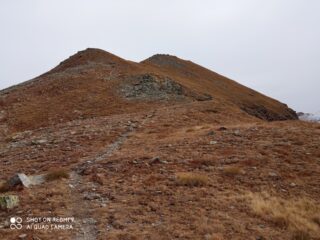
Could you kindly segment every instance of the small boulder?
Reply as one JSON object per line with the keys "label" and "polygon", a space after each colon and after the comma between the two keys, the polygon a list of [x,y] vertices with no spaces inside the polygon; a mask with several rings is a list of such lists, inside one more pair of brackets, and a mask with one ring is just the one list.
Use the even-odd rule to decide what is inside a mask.
{"label": "small boulder", "polygon": [[18,196],[14,195],[4,195],[0,196],[0,209],[11,209],[17,206],[18,206],[19,202],[19,200]]}
{"label": "small boulder", "polygon": [[279,176],[276,172],[270,172],[268,173],[269,177],[276,178],[280,177]]}
{"label": "small boulder", "polygon": [[162,163],[162,159],[161,161],[160,157],[156,156],[157,157],[152,158],[150,162],[152,164],[158,164]]}
{"label": "small boulder", "polygon": [[15,175],[8,180],[6,184],[9,189],[12,189],[17,186],[21,185],[28,188],[30,187],[31,183],[30,179],[24,174],[22,173],[20,173]]}
{"label": "small boulder", "polygon": [[235,130],[233,133],[234,136],[241,137],[241,135],[240,130]]}
{"label": "small boulder", "polygon": [[96,173],[92,175],[91,179],[92,181],[97,183],[101,185],[104,185],[104,178],[103,174],[97,173]]}
{"label": "small boulder", "polygon": [[49,141],[46,139],[37,139],[39,140],[34,140],[30,143],[33,145],[42,145],[47,143]]}
{"label": "small boulder", "polygon": [[21,239],[25,239],[27,236],[27,234],[20,234],[19,237]]}

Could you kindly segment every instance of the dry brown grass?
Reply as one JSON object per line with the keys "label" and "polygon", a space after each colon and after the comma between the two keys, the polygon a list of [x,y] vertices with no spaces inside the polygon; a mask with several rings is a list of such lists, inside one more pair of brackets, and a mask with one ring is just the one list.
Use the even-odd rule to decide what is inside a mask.
{"label": "dry brown grass", "polygon": [[316,202],[305,197],[293,199],[285,199],[275,196],[271,196],[267,193],[259,193],[257,194],[249,193],[248,198],[250,202],[251,207],[255,214],[267,220],[271,221],[276,225],[281,228],[286,229],[292,233],[292,239],[300,240],[305,239],[309,239],[313,236],[317,236],[320,231],[320,226],[317,220],[320,215],[320,206]]}
{"label": "dry brown grass", "polygon": [[182,173],[177,173],[176,176],[176,181],[177,185],[188,186],[192,187],[195,186],[203,186],[208,184],[209,178],[205,175],[198,174],[189,172],[186,172]]}
{"label": "dry brown grass", "polygon": [[311,238],[310,234],[307,232],[301,230],[297,230],[299,231],[295,231],[292,235],[292,238],[290,239],[295,240],[310,240]]}
{"label": "dry brown grass", "polygon": [[245,173],[243,169],[237,166],[227,166],[223,168],[223,173],[229,176],[231,176],[240,175]]}
{"label": "dry brown grass", "polygon": [[53,170],[52,170],[45,175],[45,179],[48,181],[52,181],[64,178],[69,178],[69,174],[67,170],[65,169],[55,169]]}
{"label": "dry brown grass", "polygon": [[186,131],[186,133],[193,132],[196,130],[192,128],[188,128],[190,129],[186,129],[185,133]]}

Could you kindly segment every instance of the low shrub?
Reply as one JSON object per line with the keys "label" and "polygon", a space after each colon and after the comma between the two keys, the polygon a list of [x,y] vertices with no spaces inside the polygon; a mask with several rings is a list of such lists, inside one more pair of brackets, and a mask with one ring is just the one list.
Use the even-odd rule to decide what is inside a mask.
{"label": "low shrub", "polygon": [[185,173],[180,173],[176,174],[176,181],[177,185],[189,186],[191,187],[198,186],[202,186],[207,185],[209,180],[207,176],[199,174],[188,172]]}
{"label": "low shrub", "polygon": [[292,239],[297,240],[306,240],[310,239],[315,236],[320,232],[320,227],[316,220],[320,214],[320,206],[316,202],[305,197],[298,198],[292,199],[285,199],[275,196],[271,196],[266,193],[249,193],[248,196],[252,210],[259,216],[274,223],[279,228],[286,229],[292,233]]}

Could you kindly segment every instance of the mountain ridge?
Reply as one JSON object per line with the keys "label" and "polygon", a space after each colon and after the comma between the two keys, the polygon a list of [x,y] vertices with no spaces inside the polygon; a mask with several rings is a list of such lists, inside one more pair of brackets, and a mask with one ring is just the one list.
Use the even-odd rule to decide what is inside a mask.
{"label": "mountain ridge", "polygon": [[9,129],[26,130],[57,123],[61,121],[69,121],[79,117],[79,111],[82,118],[101,116],[139,111],[175,104],[180,104],[184,101],[214,101],[224,106],[226,113],[231,112],[243,111],[249,115],[268,121],[297,119],[296,113],[285,105],[273,99],[261,94],[238,83],[192,62],[181,59],[175,56],[163,54],[157,54],[138,63],[126,60],[103,50],[94,48],[88,48],[71,56],[49,71],[31,80],[7,89],[0,91],[1,105],[7,116]]}

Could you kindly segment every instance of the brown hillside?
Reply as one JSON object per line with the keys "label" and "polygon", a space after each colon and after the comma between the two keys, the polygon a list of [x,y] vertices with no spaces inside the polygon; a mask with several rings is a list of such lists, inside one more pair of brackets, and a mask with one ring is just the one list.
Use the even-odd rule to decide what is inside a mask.
{"label": "brown hillside", "polygon": [[297,119],[296,113],[287,107],[286,105],[241,85],[236,82],[198,65],[190,61],[186,61],[170,55],[156,55],[142,62],[148,65],[155,66],[165,73],[175,77],[178,81],[202,92],[205,92],[214,96],[224,102],[231,102],[249,114],[265,120],[280,120]]}
{"label": "brown hillside", "polygon": [[191,62],[167,55],[156,55],[140,63],[127,61],[102,50],[89,48],[72,56],[50,71],[32,80],[6,90],[1,91],[1,108],[4,112],[9,130],[26,130],[50,125],[75,119],[82,119],[100,116],[109,116],[113,114],[136,112],[157,107],[196,101],[210,101],[220,105],[223,111],[231,114],[240,110],[264,120],[280,120],[297,119],[296,114],[284,104],[260,94],[220,75],[197,65]]}
{"label": "brown hillside", "polygon": [[[320,124],[298,121],[294,112],[283,104],[189,61],[166,55],[156,55],[140,63],[128,61],[98,49],[87,49],[72,56],[50,71],[34,79],[0,92],[0,201],[0,239],[123,240],[160,240],[175,239],[188,240],[271,239],[280,240],[319,239],[320,225],[320,146]],[[27,219],[32,217],[75,218],[70,224],[73,228],[66,230],[46,229],[27,229]],[[5,206],[2,195],[19,197],[19,204],[12,209]],[[9,218],[16,216],[23,218],[23,228],[19,230],[10,229]],[[12,176],[23,172],[31,185],[25,188]],[[42,227],[46,223],[40,222],[37,226]]]}

